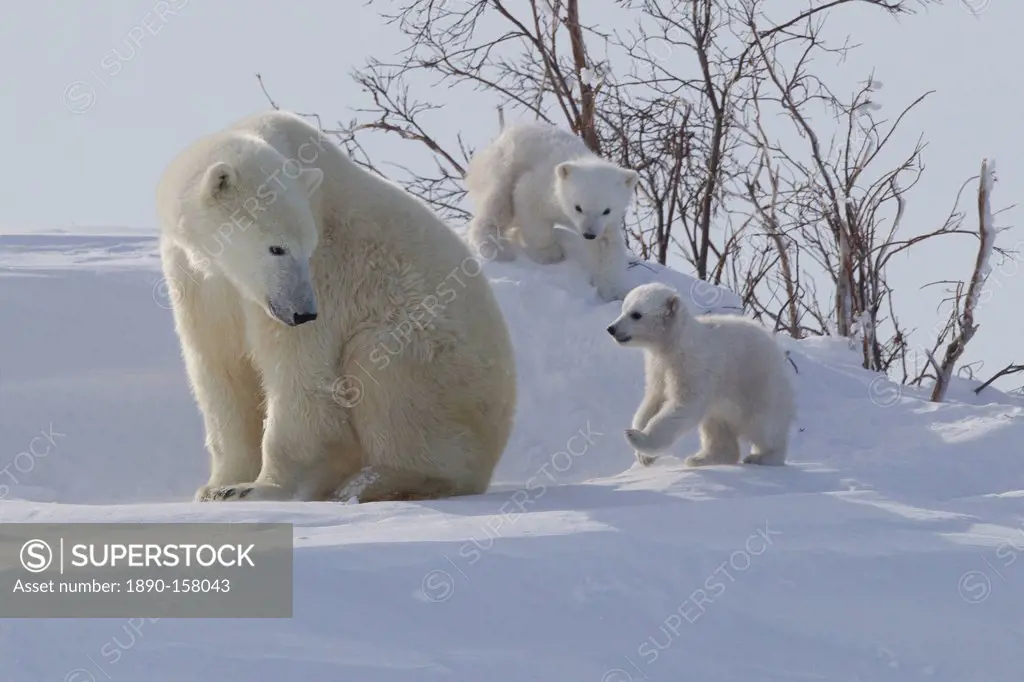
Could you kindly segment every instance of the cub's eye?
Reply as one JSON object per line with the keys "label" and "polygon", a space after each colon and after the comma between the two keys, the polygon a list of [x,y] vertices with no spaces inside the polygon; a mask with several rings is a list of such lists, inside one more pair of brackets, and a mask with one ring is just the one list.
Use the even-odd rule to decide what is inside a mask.
{"label": "cub's eye", "polygon": [[606,216],[610,214],[610,208],[606,208],[603,212],[602,216],[603,215],[607,215]]}
{"label": "cub's eye", "polygon": [[581,213],[582,213],[582,210],[580,206],[576,204],[575,208],[576,212]]}
{"label": "cub's eye", "polygon": [[270,254],[277,256],[282,256],[287,254],[287,250],[283,247],[279,246],[270,246],[269,249]]}
{"label": "cub's eye", "polygon": [[638,312],[633,312],[630,314],[630,318],[634,320],[638,320],[642,318],[642,314]]}

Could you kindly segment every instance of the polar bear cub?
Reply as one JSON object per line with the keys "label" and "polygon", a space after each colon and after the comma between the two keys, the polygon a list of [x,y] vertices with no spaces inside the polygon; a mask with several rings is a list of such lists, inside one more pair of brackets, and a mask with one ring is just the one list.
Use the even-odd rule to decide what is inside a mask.
{"label": "polar bear cub", "polygon": [[601,298],[607,301],[621,300],[628,290],[624,281],[629,262],[622,223],[634,196],[639,177],[635,171],[622,168],[595,155],[578,136],[554,126],[530,123],[507,127],[490,145],[473,155],[466,175],[467,191],[476,211],[466,234],[470,245],[479,253],[495,252],[488,242],[498,245],[496,260],[511,260],[515,257],[510,246],[510,229],[515,226],[527,255],[539,264],[550,264],[565,260],[565,254],[555,232],[556,225],[570,228],[583,239],[582,265]]}
{"label": "polar bear cub", "polygon": [[640,463],[648,466],[660,452],[672,445],[682,434],[700,425],[701,451],[685,460],[689,466],[738,463],[740,456],[740,438],[752,444],[752,452],[743,461],[750,464],[781,465],[785,462],[790,426],[795,416],[795,403],[784,356],[770,333],[758,323],[741,317],[721,315],[693,316],[674,289],[654,282],[633,289],[624,300],[621,315],[606,329],[620,345],[641,348],[645,354],[645,394],[626,436]]}

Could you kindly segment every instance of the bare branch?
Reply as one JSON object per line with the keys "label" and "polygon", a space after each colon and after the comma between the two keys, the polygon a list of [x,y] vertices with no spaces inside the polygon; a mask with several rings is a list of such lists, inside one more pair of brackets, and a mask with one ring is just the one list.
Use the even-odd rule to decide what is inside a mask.
{"label": "bare branch", "polygon": [[932,402],[940,402],[944,399],[954,368],[965,350],[966,346],[976,333],[978,326],[975,322],[975,313],[981,292],[991,269],[990,260],[993,253],[996,233],[990,203],[990,196],[994,181],[994,163],[986,159],[982,163],[978,194],[979,245],[972,276],[965,295],[962,299],[958,292],[956,299],[957,304],[951,316],[956,316],[956,331],[946,349],[931,395]]}
{"label": "bare branch", "polygon": [[975,394],[980,394],[982,390],[983,390],[1002,377],[1013,375],[1019,373],[1024,372],[1024,364],[1010,364],[1000,370],[974,390]]}

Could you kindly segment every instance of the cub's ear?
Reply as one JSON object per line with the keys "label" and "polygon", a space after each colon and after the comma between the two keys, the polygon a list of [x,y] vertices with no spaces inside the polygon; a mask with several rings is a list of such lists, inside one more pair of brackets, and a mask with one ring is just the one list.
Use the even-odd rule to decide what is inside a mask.
{"label": "cub's ear", "polygon": [[573,164],[570,162],[564,162],[556,166],[557,177],[561,179],[567,179],[570,175],[573,169]]}
{"label": "cub's ear", "polygon": [[237,186],[238,181],[237,172],[234,167],[225,162],[216,162],[207,169],[201,182],[201,193],[203,198],[210,199],[216,198],[223,193]]}
{"label": "cub's ear", "polygon": [[324,178],[324,174],[322,170],[318,168],[306,168],[301,173],[299,179],[304,186],[306,190],[307,197],[311,197],[314,192],[319,188],[322,183]]}
{"label": "cub's ear", "polygon": [[625,183],[627,187],[631,190],[635,190],[638,184],[639,179],[639,175],[636,171],[627,169],[624,173],[625,177]]}
{"label": "cub's ear", "polygon": [[666,301],[665,305],[666,307],[666,316],[670,318],[674,317],[678,312],[681,305],[681,298],[676,294],[672,294]]}

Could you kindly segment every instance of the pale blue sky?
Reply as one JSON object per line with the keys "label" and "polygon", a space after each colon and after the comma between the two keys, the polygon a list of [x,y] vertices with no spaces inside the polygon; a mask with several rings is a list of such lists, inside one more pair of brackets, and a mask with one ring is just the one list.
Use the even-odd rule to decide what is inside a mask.
{"label": "pale blue sky", "polygon": [[[321,112],[329,120],[351,118],[350,108],[364,103],[347,74],[372,54],[387,58],[399,47],[392,32],[362,2],[327,0],[274,3],[261,0],[98,0],[90,3],[40,0],[16,4],[0,24],[0,57],[6,65],[0,121],[7,161],[0,168],[0,182],[6,189],[0,209],[0,230],[116,224],[155,230],[154,187],[166,163],[192,139],[266,106],[253,74],[260,70],[281,106]],[[962,180],[977,172],[984,155],[997,158],[996,207],[1017,202],[1024,177],[1024,143],[1019,128],[1024,112],[1024,96],[1020,96],[1020,26],[1024,24],[1024,3],[1001,0],[947,0],[944,6],[895,22],[860,8],[842,15],[846,28],[863,46],[841,72],[859,80],[873,68],[884,86],[878,97],[883,106],[903,105],[925,90],[936,89],[903,130],[907,146],[919,131],[927,137],[925,178],[911,197],[904,222],[912,232],[940,225]],[[986,359],[985,375],[1012,360],[1024,361],[1024,325],[1018,312],[1024,289],[1023,269],[1011,264],[992,274],[989,302],[977,314],[982,327],[967,357]],[[975,245],[955,240],[919,252],[895,274],[905,322],[922,328],[934,325],[938,290],[915,291],[930,280],[967,277]],[[460,125],[472,143],[481,144],[493,129],[493,112],[462,102],[444,102],[460,106],[448,109],[446,125]],[[394,160],[404,147],[390,144],[370,148],[382,158]],[[1003,234],[1006,247],[1024,241],[1024,228]],[[998,224],[1016,224],[1019,211],[1005,213]]]}

